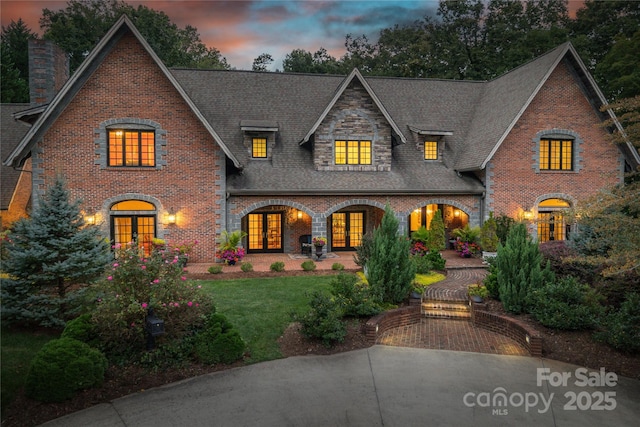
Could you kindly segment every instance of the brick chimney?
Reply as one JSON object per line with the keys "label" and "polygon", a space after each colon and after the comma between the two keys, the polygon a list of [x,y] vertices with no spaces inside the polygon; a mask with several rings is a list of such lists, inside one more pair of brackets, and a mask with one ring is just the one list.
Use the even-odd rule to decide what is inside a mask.
{"label": "brick chimney", "polygon": [[30,102],[31,106],[36,106],[50,103],[69,77],[69,58],[67,54],[50,40],[28,40],[29,74]]}

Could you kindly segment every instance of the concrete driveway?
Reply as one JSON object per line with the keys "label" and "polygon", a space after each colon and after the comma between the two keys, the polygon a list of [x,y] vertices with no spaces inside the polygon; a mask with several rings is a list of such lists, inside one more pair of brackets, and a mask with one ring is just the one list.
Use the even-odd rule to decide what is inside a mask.
{"label": "concrete driveway", "polygon": [[370,348],[328,356],[304,356],[277,360],[210,374],[124,397],[45,423],[47,427],[186,426],[441,426],[637,426],[640,419],[640,381],[619,377],[615,373],[595,371],[551,360],[525,357],[381,346],[377,345]]}

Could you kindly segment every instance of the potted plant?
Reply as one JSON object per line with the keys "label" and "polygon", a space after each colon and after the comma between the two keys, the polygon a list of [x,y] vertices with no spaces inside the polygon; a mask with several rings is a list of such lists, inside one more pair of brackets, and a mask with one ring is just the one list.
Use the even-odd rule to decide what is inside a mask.
{"label": "potted plant", "polygon": [[239,247],[242,239],[248,235],[242,230],[237,230],[230,233],[223,229],[219,242],[220,246],[217,255],[224,262],[229,265],[235,265],[239,260],[240,262],[245,255],[244,248]]}
{"label": "potted plant", "polygon": [[493,215],[493,212],[489,212],[489,217],[482,226],[481,231],[481,239],[482,255],[485,260],[489,257],[497,257],[497,250],[499,239],[497,232],[497,223]]}
{"label": "potted plant", "polygon": [[327,243],[327,239],[321,236],[317,236],[312,238],[312,243],[316,250],[316,255],[318,258],[318,261],[322,255],[323,249],[323,248]]}

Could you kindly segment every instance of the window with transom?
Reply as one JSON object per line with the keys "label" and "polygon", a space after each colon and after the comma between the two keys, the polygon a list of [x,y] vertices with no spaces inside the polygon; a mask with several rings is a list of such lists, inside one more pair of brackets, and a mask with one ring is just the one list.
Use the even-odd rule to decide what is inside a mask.
{"label": "window with transom", "polygon": [[371,153],[371,141],[367,140],[335,140],[335,165],[370,165],[372,160]]}

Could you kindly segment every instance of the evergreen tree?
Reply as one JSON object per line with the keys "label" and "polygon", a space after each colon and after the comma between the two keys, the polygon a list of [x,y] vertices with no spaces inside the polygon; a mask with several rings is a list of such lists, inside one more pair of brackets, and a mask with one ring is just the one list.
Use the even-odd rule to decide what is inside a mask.
{"label": "evergreen tree", "polygon": [[367,265],[368,269],[368,280],[371,288],[381,301],[393,303],[401,302],[408,296],[416,273],[416,264],[409,258],[410,240],[399,234],[398,229],[399,223],[388,202],[380,226],[374,230],[371,254]]}
{"label": "evergreen tree", "polygon": [[540,268],[542,258],[537,243],[531,241],[527,233],[526,225],[520,223],[511,228],[505,245],[498,248],[498,253],[495,263],[497,271],[497,281],[500,298],[506,311],[517,313],[527,312],[528,306],[528,300],[529,292],[540,287],[545,284],[554,280],[554,276],[550,269],[549,262],[544,269]]}
{"label": "evergreen tree", "polygon": [[429,242],[426,244],[430,251],[434,251],[438,252],[444,250],[446,246],[445,243],[445,228],[442,216],[442,212],[440,210],[436,210],[430,224]]}
{"label": "evergreen tree", "polygon": [[[16,282],[17,286],[3,286],[3,305],[7,304],[7,297],[15,306],[21,299],[16,295],[28,288],[28,292],[22,296],[33,300],[35,295],[48,295],[51,299],[57,297],[61,305],[59,316],[64,319],[64,302],[70,287],[88,285],[103,273],[111,258],[107,241],[99,236],[99,229],[95,226],[87,226],[80,212],[79,201],[70,204],[69,195],[63,180],[57,179],[44,196],[39,199],[39,203],[30,218],[21,219],[15,223],[11,235],[11,241],[7,246],[7,258],[3,264],[4,271]],[[7,306],[7,310],[16,308]]]}

